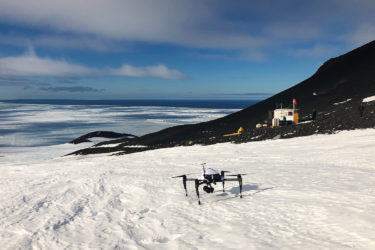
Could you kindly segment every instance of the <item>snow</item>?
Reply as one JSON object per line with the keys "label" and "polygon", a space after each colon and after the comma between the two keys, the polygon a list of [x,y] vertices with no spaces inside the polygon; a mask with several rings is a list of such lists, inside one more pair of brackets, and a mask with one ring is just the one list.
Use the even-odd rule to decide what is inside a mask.
{"label": "snow", "polygon": [[375,101],[375,96],[371,96],[371,97],[364,98],[363,101],[364,102],[368,102]]}
{"label": "snow", "polygon": [[[0,244],[3,249],[211,249],[375,249],[375,169],[373,155],[375,151],[375,129],[345,131],[332,135],[318,135],[282,140],[271,140],[241,144],[224,143],[207,146],[197,146],[170,148],[112,157],[107,154],[83,156],[70,156],[24,163],[3,162],[0,167]],[[177,175],[190,173],[189,178],[198,177],[201,173],[201,163],[207,163],[205,167],[219,170],[230,170],[232,174],[244,173],[243,199],[239,198],[237,182],[226,182],[226,193],[221,192],[221,185],[216,186],[213,194],[200,193],[202,205],[198,206],[193,182],[188,182],[188,198],[184,193],[182,180],[170,178]]]}
{"label": "snow", "polygon": [[251,137],[252,141],[254,139],[257,139],[263,136],[264,135],[259,135],[257,136]]}
{"label": "snow", "polygon": [[352,100],[351,98],[350,98],[346,100],[341,102],[336,103],[332,104],[336,106],[342,104],[343,104]]}
{"label": "snow", "polygon": [[64,144],[50,146],[30,147],[0,147],[0,164],[9,163],[29,163],[27,164],[33,163],[37,163],[44,160],[51,159],[68,154],[75,151],[89,147],[96,143],[90,142],[86,142],[84,143],[76,144],[72,144],[68,143]]}
{"label": "snow", "polygon": [[129,146],[124,146],[124,148],[146,148],[149,146],[143,145],[127,145]]}
{"label": "snow", "polygon": [[313,120],[310,120],[306,121],[297,123],[297,125],[301,124],[305,124],[313,122]]}
{"label": "snow", "polygon": [[[117,138],[93,137],[88,139],[91,141],[77,144],[72,144],[68,143],[57,145],[48,146],[30,147],[0,147],[0,163],[30,163],[39,162],[42,160],[52,159],[57,157],[62,156],[81,149],[92,147],[101,142],[103,142],[116,139]],[[113,147],[118,146],[113,144],[107,144],[102,147]]]}
{"label": "snow", "polygon": [[[111,144],[97,145],[99,146],[94,145],[93,147],[105,147],[103,148],[115,147],[119,146],[123,143],[114,143],[116,144]],[[127,146],[123,146],[123,148],[146,148],[149,146],[141,145],[129,145]]]}
{"label": "snow", "polygon": [[115,144],[111,144],[97,145],[99,146],[94,145],[93,147],[97,148],[101,147],[108,148],[112,147],[116,147],[122,144],[120,143],[113,143]]}

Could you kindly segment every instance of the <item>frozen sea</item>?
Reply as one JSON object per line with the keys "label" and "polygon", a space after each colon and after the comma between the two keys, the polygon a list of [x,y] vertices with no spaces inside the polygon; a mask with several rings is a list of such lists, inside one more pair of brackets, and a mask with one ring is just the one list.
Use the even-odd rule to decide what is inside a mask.
{"label": "frozen sea", "polygon": [[197,123],[219,118],[249,106],[257,102],[249,100],[127,100],[15,100],[11,101],[0,101],[0,163],[16,163],[47,159],[64,155],[83,148],[89,147],[104,138],[98,138],[91,143],[84,143],[77,145],[67,143],[82,135],[95,131],[112,131],[120,133],[127,133],[139,136],[177,125]]}
{"label": "frozen sea", "polygon": [[93,100],[17,100],[15,101],[0,101],[0,147],[48,146],[66,143],[84,134],[95,131],[110,131],[133,134],[139,136],[175,125],[188,124],[206,121],[219,118],[251,105],[257,101],[245,100],[213,100],[209,101],[195,100],[104,100],[97,101]]}

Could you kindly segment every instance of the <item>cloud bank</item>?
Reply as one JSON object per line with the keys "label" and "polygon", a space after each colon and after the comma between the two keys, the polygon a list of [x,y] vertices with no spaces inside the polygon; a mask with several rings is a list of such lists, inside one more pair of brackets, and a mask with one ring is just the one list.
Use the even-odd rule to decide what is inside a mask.
{"label": "cloud bank", "polygon": [[232,1],[222,0],[161,0],[157,1],[141,0],[89,0],[67,0],[61,1],[39,0],[0,0],[0,21],[20,28],[31,28],[36,33],[25,37],[22,32],[0,34],[0,44],[15,45],[21,46],[28,42],[37,47],[58,48],[80,50],[109,51],[126,50],[134,44],[145,43],[181,46],[197,50],[206,49],[213,50],[218,55],[230,52],[230,58],[260,62],[265,61],[269,55],[275,52],[296,50],[292,54],[305,57],[325,57],[333,55],[328,48],[332,44],[341,44],[336,50],[347,50],[375,39],[375,1],[365,0],[320,0],[310,1],[288,0],[253,1],[243,0]]}
{"label": "cloud bank", "polygon": [[114,40],[135,41],[175,44],[191,47],[228,49],[249,48],[262,45],[266,40],[248,32],[231,30],[233,26],[230,22],[220,18],[221,4],[217,5],[210,1],[166,0],[155,1],[141,0],[126,0],[122,1],[112,0],[105,1],[95,0],[88,2],[84,0],[67,0],[61,1],[37,0],[33,1],[23,0],[14,0],[10,1],[0,0],[0,15],[2,19],[15,24],[64,32],[70,32],[83,35],[93,35]]}
{"label": "cloud bank", "polygon": [[26,36],[10,34],[0,34],[0,45],[8,45],[24,47],[31,45],[34,47],[40,47],[57,49],[78,50],[89,50],[97,52],[101,52],[124,51],[128,50],[133,46],[127,45],[128,46],[120,45],[118,42],[96,37],[88,36],[74,35],[76,36],[60,35],[33,35]]}
{"label": "cloud bank", "polygon": [[64,87],[41,87],[40,90],[51,92],[69,92],[74,93],[91,92],[101,92],[105,90],[101,89],[96,89],[91,87],[81,86],[66,87],[62,86]]}
{"label": "cloud bank", "polygon": [[[350,0],[330,0],[300,1],[296,0],[280,1],[252,1],[240,0],[236,1],[214,0],[161,0],[157,1],[141,0],[89,0],[67,0],[61,1],[39,0],[0,0],[0,20],[17,25],[40,29],[49,30],[50,36],[41,36],[34,39],[33,43],[43,46],[88,47],[95,50],[105,50],[109,48],[108,41],[126,41],[171,44],[195,48],[247,50],[253,51],[268,46],[285,43],[292,44],[336,35],[337,30],[348,33],[347,41],[356,40],[354,36],[359,33],[364,38],[368,39],[369,34],[363,31],[364,25],[369,25],[372,30],[375,24],[375,2],[368,0],[359,0],[354,2]],[[59,37],[55,35],[63,33],[77,35],[71,41],[66,37]],[[93,36],[100,39],[91,39],[87,36]],[[350,32],[357,29],[359,32]]]}
{"label": "cloud bank", "polygon": [[62,60],[53,60],[49,58],[43,58],[39,57],[33,53],[30,53],[22,56],[12,57],[6,57],[0,58],[0,76],[7,77],[28,77],[39,76],[62,77],[72,77],[95,76],[115,76],[138,77],[172,79],[183,79],[188,77],[176,69],[170,69],[166,66],[162,64],[152,66],[138,67],[127,64],[125,64],[118,68],[114,68],[108,67],[100,69],[72,63]]}

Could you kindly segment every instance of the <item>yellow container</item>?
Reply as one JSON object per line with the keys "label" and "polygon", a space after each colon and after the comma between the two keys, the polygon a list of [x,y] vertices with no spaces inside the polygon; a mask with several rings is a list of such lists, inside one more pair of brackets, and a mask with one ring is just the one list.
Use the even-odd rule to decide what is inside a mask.
{"label": "yellow container", "polygon": [[299,121],[299,115],[300,114],[296,113],[294,115],[294,122],[296,125]]}

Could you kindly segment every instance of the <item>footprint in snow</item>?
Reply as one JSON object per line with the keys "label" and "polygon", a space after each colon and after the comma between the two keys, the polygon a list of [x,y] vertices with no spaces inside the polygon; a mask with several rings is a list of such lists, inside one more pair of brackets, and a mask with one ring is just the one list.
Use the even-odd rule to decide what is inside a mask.
{"label": "footprint in snow", "polygon": [[149,212],[149,208],[146,208],[142,210],[139,212],[142,214],[148,213]]}
{"label": "footprint in snow", "polygon": [[143,215],[149,212],[150,211],[149,208],[146,208],[144,209],[139,212],[140,214],[139,218],[137,219],[142,219],[145,217]]}
{"label": "footprint in snow", "polygon": [[166,243],[170,240],[166,237],[165,237],[158,235],[159,236],[153,237],[152,241],[155,242],[162,243]]}

